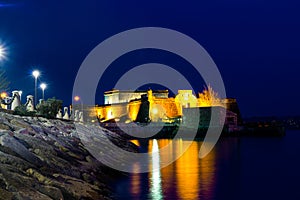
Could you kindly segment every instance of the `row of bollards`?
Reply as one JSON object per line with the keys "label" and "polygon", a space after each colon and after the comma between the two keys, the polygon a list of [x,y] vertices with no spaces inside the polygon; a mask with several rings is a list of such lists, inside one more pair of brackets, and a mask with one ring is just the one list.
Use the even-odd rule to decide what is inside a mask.
{"label": "row of bollards", "polygon": [[[83,115],[83,111],[75,110],[74,115],[70,114],[69,113],[68,107],[64,107],[64,111],[63,114],[61,109],[60,109],[55,117],[59,119],[72,120],[79,122],[84,122]],[[8,109],[8,105],[10,105],[10,109],[13,110],[17,109],[15,108],[21,105],[21,98],[20,91],[13,91],[12,93],[12,97],[5,101],[1,105],[2,108],[7,109]],[[25,104],[27,111],[33,111],[35,110],[34,103],[34,96],[32,95],[28,95]],[[70,113],[72,112],[71,110]]]}

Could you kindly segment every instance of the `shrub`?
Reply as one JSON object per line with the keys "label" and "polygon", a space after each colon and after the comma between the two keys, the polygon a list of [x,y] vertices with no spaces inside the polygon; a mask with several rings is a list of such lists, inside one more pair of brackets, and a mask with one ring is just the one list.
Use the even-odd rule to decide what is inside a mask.
{"label": "shrub", "polygon": [[29,111],[27,110],[25,105],[19,105],[21,106],[17,106],[15,109],[13,114],[23,116],[35,116],[36,112],[34,111]]}
{"label": "shrub", "polygon": [[62,106],[62,102],[61,100],[57,100],[54,96],[53,98],[50,98],[46,101],[42,103],[37,105],[37,112],[39,116],[42,116],[46,118],[55,118],[59,110]]}

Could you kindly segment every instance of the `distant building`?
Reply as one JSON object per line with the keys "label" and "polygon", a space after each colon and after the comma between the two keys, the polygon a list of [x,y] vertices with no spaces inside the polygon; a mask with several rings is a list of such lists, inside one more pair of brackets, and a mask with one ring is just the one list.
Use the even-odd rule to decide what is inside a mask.
{"label": "distant building", "polygon": [[[119,90],[113,89],[113,90],[105,92],[104,95],[104,103],[105,105],[112,104],[127,103],[131,101],[132,100],[141,99],[141,96],[147,94],[147,90],[142,90],[144,91],[139,90],[137,91],[123,90]],[[154,90],[153,92],[153,96],[157,98],[168,98],[168,90]]]}
{"label": "distant building", "polygon": [[[128,91],[112,90],[104,93],[104,99],[105,105],[99,106],[95,108],[96,116],[103,122],[111,120],[115,120],[128,123],[129,122],[173,122],[178,119],[181,119],[182,123],[187,125],[194,120],[199,120],[194,118],[192,114],[194,112],[200,112],[200,124],[198,125],[205,127],[209,125],[212,108],[217,109],[220,117],[225,115],[225,124],[233,128],[237,126],[241,120],[240,114],[237,103],[235,99],[210,99],[210,95],[203,93],[197,98],[192,92],[192,90],[179,90],[175,98],[168,96],[168,90]],[[212,122],[216,125],[221,125],[217,122]]]}

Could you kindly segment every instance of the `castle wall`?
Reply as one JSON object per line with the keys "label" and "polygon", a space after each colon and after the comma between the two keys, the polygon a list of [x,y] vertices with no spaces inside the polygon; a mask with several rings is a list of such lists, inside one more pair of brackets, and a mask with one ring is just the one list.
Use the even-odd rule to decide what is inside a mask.
{"label": "castle wall", "polygon": [[119,94],[117,93],[113,93],[109,94],[105,94],[104,97],[104,104],[106,105],[119,103]]}
{"label": "castle wall", "polygon": [[[180,111],[177,106],[174,98],[156,98],[153,100],[152,109],[158,109],[158,113],[162,113],[164,115],[158,117],[164,118],[162,117],[172,118],[176,117],[180,115]],[[155,112],[153,113],[152,111],[152,114],[155,114]]]}
{"label": "castle wall", "polygon": [[138,100],[136,101],[131,101],[128,105],[128,116],[131,121],[135,121],[137,117],[139,110],[140,110],[141,102],[142,101]]}
{"label": "castle wall", "polygon": [[187,108],[193,107],[197,107],[197,100],[196,95],[195,97],[192,93],[192,90],[178,90],[178,96],[177,94],[175,98],[176,102],[176,103],[180,104],[182,107]]}
{"label": "castle wall", "polygon": [[[226,117],[226,109],[223,107],[205,107],[199,108],[183,108],[183,124],[186,126],[192,126],[198,123],[199,121],[199,126],[205,128],[209,127],[210,123],[211,123],[212,126],[220,126],[224,125],[221,122],[223,117]],[[216,118],[211,121],[211,117],[212,109],[213,109],[218,113],[217,118]],[[194,117],[196,116],[199,116],[199,118]]]}
{"label": "castle wall", "polygon": [[[128,103],[117,104],[100,106],[95,108],[97,115],[100,120],[108,120],[125,116],[132,121],[135,121],[139,112],[141,104],[141,100],[136,100]],[[151,102],[150,113],[150,118],[154,121],[158,121],[164,118],[172,118],[177,117],[180,115],[180,111],[177,106],[174,98],[153,98]]]}
{"label": "castle wall", "polygon": [[123,117],[121,116],[127,115],[127,104],[117,104],[113,105],[109,105],[101,106],[95,108],[96,110],[97,115],[100,120],[108,120]]}
{"label": "castle wall", "polygon": [[[118,119],[124,122],[128,120],[132,121],[136,121],[138,117],[143,119],[149,118],[153,122],[162,121],[182,116],[183,123],[188,126],[198,120],[201,127],[208,127],[211,120],[211,109],[216,109],[218,113],[218,118],[211,122],[213,126],[218,126],[222,125],[220,120],[225,114],[226,119],[225,124],[231,127],[236,127],[239,122],[239,112],[236,100],[234,99],[225,99],[221,102],[223,106],[199,107],[197,98],[193,95],[192,90],[179,90],[178,95],[174,98],[169,98],[165,95],[169,93],[162,91],[156,93],[151,90],[146,92],[142,91],[138,92],[126,91],[114,91],[105,93],[105,98],[110,98],[109,102],[113,104],[96,107],[97,115],[101,121],[104,121],[112,119]],[[148,102],[146,110],[144,106],[141,106],[142,102],[146,103]],[[196,116],[200,113],[200,119],[196,119],[194,116]],[[116,101],[122,102],[124,103],[116,103]]]}
{"label": "castle wall", "polygon": [[[132,100],[136,100],[141,98],[141,96],[146,94],[149,92],[147,91],[127,91],[111,90],[113,91],[109,91],[105,92],[104,97],[104,105],[113,104],[124,103],[128,103]],[[153,96],[157,98],[168,98],[168,91],[166,90],[160,90],[158,91],[153,91]]]}

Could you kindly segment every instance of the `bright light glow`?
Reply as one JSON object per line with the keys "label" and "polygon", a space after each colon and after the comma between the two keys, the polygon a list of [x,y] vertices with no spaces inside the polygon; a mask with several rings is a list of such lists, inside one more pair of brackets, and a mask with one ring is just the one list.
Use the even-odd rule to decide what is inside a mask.
{"label": "bright light glow", "polygon": [[5,92],[2,92],[0,95],[3,100],[5,98],[9,95]]}
{"label": "bright light glow", "polygon": [[153,108],[152,111],[152,112],[154,115],[158,114],[158,109],[157,108]]}
{"label": "bright light glow", "polygon": [[40,72],[38,70],[34,70],[32,73],[32,74],[36,79],[40,74]]}
{"label": "bright light glow", "polygon": [[6,57],[6,51],[5,47],[1,44],[0,45],[0,60],[7,58]]}
{"label": "bright light glow", "polygon": [[45,90],[47,86],[45,83],[41,83],[43,84],[40,84],[40,88],[43,90]]}
{"label": "bright light glow", "polygon": [[75,96],[74,99],[75,101],[79,101],[80,99],[80,97],[79,96]]}

